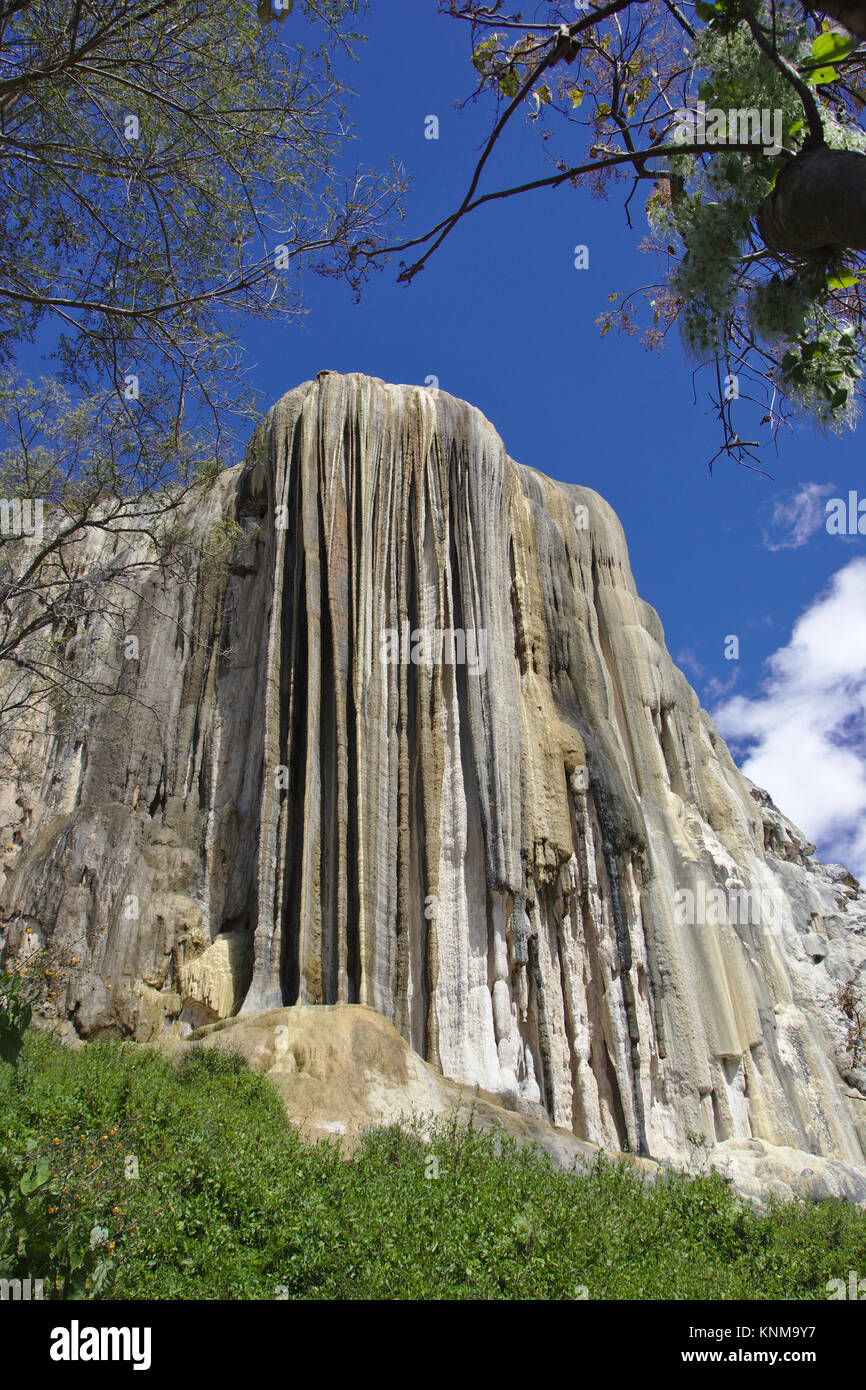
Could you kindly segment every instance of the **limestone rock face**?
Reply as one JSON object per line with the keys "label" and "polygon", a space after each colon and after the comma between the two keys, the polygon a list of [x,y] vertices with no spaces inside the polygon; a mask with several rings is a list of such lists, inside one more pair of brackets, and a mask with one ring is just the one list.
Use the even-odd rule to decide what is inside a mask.
{"label": "limestone rock face", "polygon": [[[194,586],[141,557],[141,586],[125,599],[141,656],[123,682],[124,709],[97,707],[79,730],[48,727],[22,749],[22,776],[0,799],[6,877],[0,896],[8,949],[58,933],[84,966],[69,983],[68,1012],[81,1036],[119,1028],[143,1040],[219,1018],[301,1004],[359,1004],[376,1010],[444,1077],[544,1109],[554,1124],[588,1143],[663,1159],[685,1159],[693,1130],[714,1146],[749,1140],[854,1165],[864,1162],[864,1074],[852,1072],[834,991],[866,965],[866,899],[844,867],[817,865],[803,836],[740,771],[667,650],[658,616],[636,593],[620,523],[601,497],[516,464],[481,413],[441,392],[326,372],[282,398],[254,438],[247,461],[187,505],[182,522],[204,556],[217,523],[235,520],[244,546],[221,572],[202,565]],[[110,637],[96,629],[81,635],[81,660],[108,664]],[[99,535],[82,547],[77,565],[98,565],[109,540]]]}
{"label": "limestone rock face", "polygon": [[[566,1170],[589,1171],[603,1150],[551,1124],[541,1104],[495,1095],[449,1080],[418,1056],[381,1014],[363,1006],[342,1004],[330,1006],[297,1005],[213,1023],[180,1040],[162,1034],[158,1045],[172,1057],[180,1060],[189,1048],[212,1048],[240,1054],[252,1069],[267,1076],[281,1096],[290,1121],[310,1140],[332,1139],[347,1153],[356,1148],[365,1130],[379,1125],[417,1125],[416,1132],[426,1135],[431,1117],[509,1137],[519,1145],[532,1144],[546,1152],[555,1165]],[[729,1140],[709,1151],[696,1147],[686,1170],[696,1173],[711,1165],[726,1177],[741,1195],[761,1207],[772,1196],[788,1201],[796,1196],[819,1200],[832,1196],[866,1206],[866,1174],[861,1167],[752,1139]],[[629,1153],[627,1161],[651,1183],[671,1167]]]}
{"label": "limestone rock face", "polygon": [[[281,1096],[291,1122],[310,1140],[333,1139],[347,1153],[355,1149],[365,1129],[382,1125],[407,1125],[417,1119],[422,1135],[431,1117],[509,1136],[519,1144],[537,1144],[561,1169],[590,1168],[600,1151],[567,1131],[552,1127],[541,1104],[506,1099],[449,1080],[418,1056],[382,1015],[364,1006],[342,1004],[330,1006],[301,1005],[245,1015],[206,1026],[180,1041],[164,1034],[157,1045],[177,1061],[191,1048],[213,1048],[241,1055],[253,1070],[267,1075]],[[652,1180],[659,1170],[654,1161],[629,1155],[629,1161]]]}

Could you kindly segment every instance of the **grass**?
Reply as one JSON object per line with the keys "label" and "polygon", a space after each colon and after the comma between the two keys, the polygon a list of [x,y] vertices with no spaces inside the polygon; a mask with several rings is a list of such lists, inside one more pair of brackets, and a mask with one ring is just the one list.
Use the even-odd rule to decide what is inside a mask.
{"label": "grass", "polygon": [[[100,1266],[95,1277],[92,1257],[80,1296],[173,1299],[665,1299],[826,1299],[826,1281],[866,1269],[866,1214],[839,1202],[773,1204],[763,1215],[746,1206],[719,1176],[670,1177],[647,1189],[627,1163],[600,1162],[588,1177],[560,1172],[542,1154],[505,1145],[498,1154],[492,1137],[440,1122],[426,1145],[417,1133],[386,1129],[371,1132],[349,1162],[329,1143],[309,1144],[288,1124],[276,1091],[238,1058],[204,1050],[193,1051],[177,1069],[153,1051],[130,1044],[99,1041],[71,1051],[46,1034],[29,1030],[17,1069],[0,1063],[0,1189],[8,1198],[0,1208],[0,1277],[53,1277],[54,1268],[36,1267],[37,1251],[50,1265],[56,1231],[65,1231],[87,1250],[95,1227]],[[43,1158],[52,1175],[26,1198],[24,1221],[9,1200],[21,1173]]]}

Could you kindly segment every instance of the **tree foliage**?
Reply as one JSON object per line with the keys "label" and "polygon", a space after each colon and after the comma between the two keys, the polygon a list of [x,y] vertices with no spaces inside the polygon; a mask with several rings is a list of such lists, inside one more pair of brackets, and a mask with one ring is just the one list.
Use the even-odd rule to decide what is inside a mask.
{"label": "tree foliage", "polygon": [[[8,442],[0,452],[0,659],[0,770],[21,762],[33,738],[49,726],[81,739],[87,729],[95,701],[112,701],[119,718],[136,706],[136,661],[127,659],[126,642],[141,604],[158,605],[162,586],[151,584],[156,573],[190,598],[197,589],[200,605],[206,601],[207,559],[189,548],[179,512],[192,487],[213,480],[218,465],[205,432],[183,431],[161,435],[154,429],[140,429],[111,390],[76,402],[55,378],[36,382],[0,381],[0,437]],[[176,614],[162,614],[189,643],[202,640]]]}
{"label": "tree foliage", "polygon": [[[5,221],[0,267],[0,348],[7,363],[40,328],[53,333],[65,381],[85,392],[112,389],[134,418],[178,429],[205,406],[219,422],[225,409],[247,403],[238,388],[237,316],[277,316],[297,308],[297,272],[304,268],[346,276],[357,289],[364,274],[356,250],[374,245],[393,201],[394,186],[360,169],[347,182],[337,169],[346,119],[343,89],[334,72],[333,53],[354,41],[347,29],[360,0],[302,0],[288,24],[264,25],[249,0],[119,0],[62,0],[49,6],[14,0],[0,14],[0,183]],[[306,49],[304,14],[316,46]],[[129,389],[130,376],[137,377],[138,400]]]}
{"label": "tree foliage", "polygon": [[[854,424],[861,395],[866,234],[866,53],[860,3],[820,7],[852,22],[853,34],[802,4],[739,0],[648,3],[638,0],[539,5],[531,20],[502,4],[440,0],[441,11],[470,25],[475,85],[470,99],[493,103],[491,130],[462,203],[429,232],[401,245],[415,256],[403,265],[402,278],[410,281],[463,218],[483,204],[543,188],[584,188],[599,196],[623,190],[629,228],[639,185],[650,185],[645,204],[649,232],[640,247],[658,258],[656,282],[625,294],[614,288],[598,320],[603,335],[616,326],[658,349],[675,324],[696,367],[706,369],[722,433],[720,453],[754,467],[761,447],[798,411],[834,431]],[[510,122],[521,113],[536,130],[552,172],[522,185],[483,191],[484,168]]]}
{"label": "tree foliage", "polygon": [[[238,341],[238,325],[248,318],[297,321],[303,273],[343,276],[358,293],[399,198],[399,179],[344,167],[347,92],[336,73],[337,54],[351,55],[358,36],[351,30],[362,0],[284,0],[279,10],[268,0],[76,0],[0,0],[0,191],[4,221],[0,277],[0,753],[11,751],[17,733],[38,730],[47,711],[86,716],[87,700],[123,694],[130,664],[108,662],[109,688],[102,688],[74,656],[98,625],[115,649],[123,636],[123,589],[135,585],[137,567],[180,563],[174,515],[189,489],[235,459],[236,430],[258,416]],[[38,349],[50,355],[54,377],[30,382],[23,372]]]}

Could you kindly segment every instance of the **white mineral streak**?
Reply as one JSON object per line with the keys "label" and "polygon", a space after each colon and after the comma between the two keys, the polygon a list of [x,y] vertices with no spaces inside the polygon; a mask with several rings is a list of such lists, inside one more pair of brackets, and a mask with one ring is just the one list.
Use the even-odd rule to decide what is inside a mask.
{"label": "white mineral streak", "polygon": [[[799,832],[739,773],[712,722],[667,653],[658,615],[636,595],[621,527],[609,506],[591,490],[557,483],[510,460],[496,432],[477,410],[440,392],[325,372],[280,400],[255,438],[248,461],[187,510],[187,526],[203,540],[219,512],[240,520],[250,543],[221,586],[201,586],[190,623],[217,636],[224,655],[207,659],[143,602],[136,616],[144,651],[136,694],[159,715],[159,739],[145,719],[121,734],[100,719],[80,740],[49,734],[38,745],[44,776],[9,793],[4,820],[19,833],[3,896],[11,946],[27,925],[71,931],[89,967],[70,990],[69,1012],[84,1035],[119,1023],[140,1037],[226,1011],[234,977],[244,1014],[296,1003],[365,1003],[387,1017],[416,1051],[453,1080],[543,1103],[554,1122],[595,1145],[682,1159],[692,1129],[714,1144],[755,1140],[862,1164],[863,1082],[846,1061],[833,986],[864,969],[866,902],[844,869],[817,865]],[[486,632],[486,664],[384,661],[385,634],[416,630]],[[680,924],[674,908],[678,890],[760,893],[760,921],[730,910],[704,924]],[[197,970],[190,966],[224,932],[249,934],[251,950],[233,945]],[[163,615],[178,606],[167,576],[153,575]],[[122,918],[127,894],[140,900],[137,923]]]}

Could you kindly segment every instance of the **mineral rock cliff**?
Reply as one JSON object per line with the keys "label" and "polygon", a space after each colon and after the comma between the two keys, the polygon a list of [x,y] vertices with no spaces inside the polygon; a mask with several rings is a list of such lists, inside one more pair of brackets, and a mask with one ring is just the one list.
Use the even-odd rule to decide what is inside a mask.
{"label": "mineral rock cliff", "polygon": [[[844,868],[818,865],[803,837],[741,773],[665,646],[658,615],[636,594],[621,526],[601,497],[516,464],[480,412],[442,392],[325,372],[282,398],[254,438],[246,461],[188,503],[182,520],[200,561],[193,577],[154,563],[124,602],[126,632],[138,637],[138,661],[119,658],[117,632],[95,624],[78,634],[77,660],[116,677],[118,695],[75,726],[50,726],[22,746],[22,777],[0,799],[5,851],[2,913],[8,950],[55,933],[69,943],[80,961],[66,998],[70,1020],[83,1037],[118,1028],[143,1039],[293,1002],[366,1004],[387,1017],[417,1052],[453,1080],[543,1104],[555,1124],[592,1143],[668,1159],[686,1154],[690,1130],[717,1144],[754,1140],[861,1165],[866,1144],[866,1077],[851,1071],[832,990],[866,963],[866,898]],[[206,563],[210,536],[234,519],[245,539],[227,567]],[[96,534],[76,552],[81,570],[104,562],[115,543]]]}

